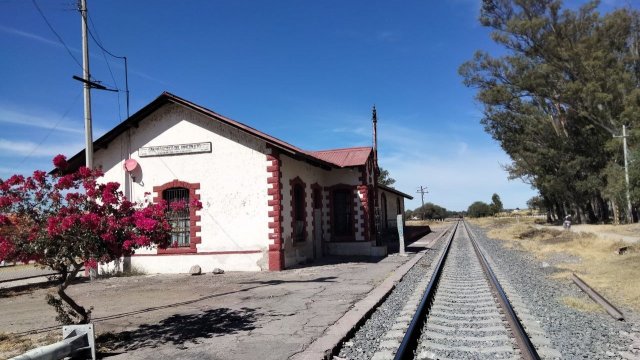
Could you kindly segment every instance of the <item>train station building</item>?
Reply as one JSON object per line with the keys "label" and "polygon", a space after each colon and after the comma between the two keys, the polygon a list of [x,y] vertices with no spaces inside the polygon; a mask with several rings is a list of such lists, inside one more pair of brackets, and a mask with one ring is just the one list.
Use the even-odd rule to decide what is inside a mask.
{"label": "train station building", "polygon": [[[386,229],[395,227],[396,215],[404,212],[404,199],[410,196],[392,188],[376,184],[377,158],[375,146],[311,151],[304,150],[165,91],[157,98],[94,142],[94,165],[104,171],[104,181],[120,183],[125,195],[133,201],[183,201],[200,200],[202,209],[188,209],[172,218],[172,246],[166,249],[153,248],[136,250],[135,254],[124,260],[125,266],[132,266],[150,273],[184,273],[197,263],[205,272],[217,268],[232,271],[280,270],[328,255],[357,255],[380,256],[386,254],[386,246],[379,235]],[[84,164],[86,154],[82,151],[68,160],[73,169]]]}

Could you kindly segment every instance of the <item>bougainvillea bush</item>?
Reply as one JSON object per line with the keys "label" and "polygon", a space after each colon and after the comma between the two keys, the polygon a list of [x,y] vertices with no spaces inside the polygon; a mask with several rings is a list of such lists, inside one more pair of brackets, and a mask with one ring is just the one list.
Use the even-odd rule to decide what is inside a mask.
{"label": "bougainvillea bush", "polygon": [[[135,203],[128,200],[119,189],[119,184],[114,182],[100,182],[101,171],[82,167],[71,173],[65,171],[68,165],[64,156],[58,154],[53,161],[57,170],[51,174],[37,170],[30,176],[15,175],[5,180],[0,180],[0,260],[25,262],[32,261],[57,272],[57,292],[47,295],[47,302],[54,307],[58,313],[57,319],[63,323],[86,323],[90,321],[90,311],[77,303],[65,292],[83,266],[87,268],[96,268],[98,263],[107,263],[132,254],[137,248],[155,245],[161,248],[170,246],[170,231],[169,214],[176,205],[169,209],[165,203]],[[197,203],[190,206],[202,206]]]}

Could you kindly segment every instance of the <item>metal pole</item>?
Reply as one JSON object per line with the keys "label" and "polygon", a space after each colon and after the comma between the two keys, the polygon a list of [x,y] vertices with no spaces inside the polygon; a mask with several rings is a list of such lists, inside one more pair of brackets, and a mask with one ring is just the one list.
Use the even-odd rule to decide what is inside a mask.
{"label": "metal pole", "polygon": [[84,92],[84,108],[85,130],[85,147],[86,167],[93,170],[93,152],[92,129],[90,84],[89,59],[87,20],[87,11],[86,0],[80,0],[80,8],[82,27],[82,40],[83,62],[83,77],[85,81],[83,82]]}
{"label": "metal pole", "polygon": [[421,220],[424,220],[424,210],[425,212],[424,205],[424,194],[429,192],[426,189],[426,187],[420,186],[420,190],[419,190],[416,192],[421,194],[422,207],[421,216]]}
{"label": "metal pole", "polygon": [[627,205],[629,217],[628,220],[629,223],[633,223],[633,218],[632,207],[630,197],[630,187],[628,169],[628,157],[626,127],[626,125],[623,125],[623,136],[622,134],[623,142],[623,147],[624,161],[625,171],[626,191]]}

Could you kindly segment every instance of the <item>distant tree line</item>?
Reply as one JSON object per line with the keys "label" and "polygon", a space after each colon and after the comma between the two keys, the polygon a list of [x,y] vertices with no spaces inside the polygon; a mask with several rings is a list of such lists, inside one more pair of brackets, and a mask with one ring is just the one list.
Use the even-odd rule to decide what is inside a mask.
{"label": "distant tree line", "polygon": [[[529,200],[528,205],[546,211],[549,221],[555,221],[570,213],[580,222],[603,222],[637,218],[637,209],[640,204],[640,24],[640,14],[636,9],[622,8],[602,15],[598,11],[599,1],[591,1],[576,10],[564,9],[560,0],[483,0],[480,18],[481,24],[493,30],[492,39],[507,52],[498,58],[480,50],[458,69],[466,85],[477,89],[477,98],[484,108],[482,122],[486,130],[513,160],[506,168],[511,179],[519,178],[538,190],[540,195]],[[621,135],[623,124],[628,128],[630,195],[633,210],[629,213],[627,206],[622,140],[613,136]],[[489,211],[483,204],[473,204],[480,214]]]}
{"label": "distant tree line", "polygon": [[405,219],[411,219],[413,218],[429,220],[438,220],[453,217],[458,217],[461,213],[454,211],[450,211],[445,208],[427,201],[424,205],[417,208],[413,210],[405,210]]}
{"label": "distant tree line", "polygon": [[477,201],[473,203],[468,207],[466,215],[470,217],[483,217],[492,216],[500,212],[504,211],[502,202],[498,194],[493,193],[491,205],[481,201]]}

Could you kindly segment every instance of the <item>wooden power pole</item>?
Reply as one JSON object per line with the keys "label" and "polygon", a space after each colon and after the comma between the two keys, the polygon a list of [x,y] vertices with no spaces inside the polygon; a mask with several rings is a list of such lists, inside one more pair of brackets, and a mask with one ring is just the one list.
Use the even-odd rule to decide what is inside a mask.
{"label": "wooden power pole", "polygon": [[422,208],[421,215],[421,219],[424,220],[424,196],[427,192],[428,194],[427,187],[425,186],[420,186],[420,189],[416,192],[421,194]]}
{"label": "wooden power pole", "polygon": [[80,0],[79,9],[81,15],[82,29],[82,41],[83,63],[83,72],[84,104],[85,136],[85,147],[86,167],[93,170],[93,151],[92,128],[91,105],[91,83],[89,65],[88,32],[87,23],[88,25],[86,0]]}

